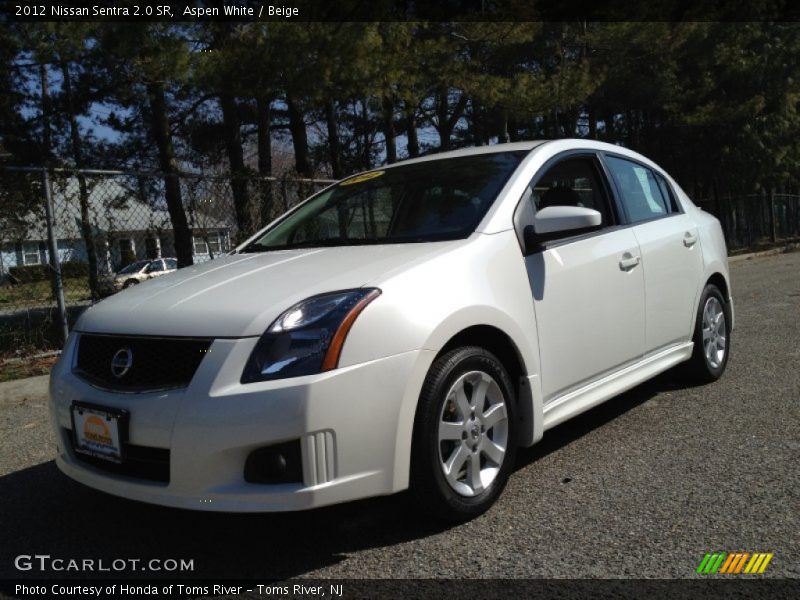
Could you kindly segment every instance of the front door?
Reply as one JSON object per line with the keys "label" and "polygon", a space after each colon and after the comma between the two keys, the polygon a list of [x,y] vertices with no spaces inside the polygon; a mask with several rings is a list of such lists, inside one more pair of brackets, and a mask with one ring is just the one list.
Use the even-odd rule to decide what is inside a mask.
{"label": "front door", "polygon": [[582,206],[600,211],[604,218],[599,230],[547,242],[541,250],[525,257],[533,297],[539,340],[542,391],[545,404],[568,392],[579,388],[623,366],[638,361],[643,354],[645,341],[644,282],[639,245],[631,228],[621,226],[609,200],[609,188],[595,156],[565,158],[535,178],[530,201],[539,209],[555,205]]}

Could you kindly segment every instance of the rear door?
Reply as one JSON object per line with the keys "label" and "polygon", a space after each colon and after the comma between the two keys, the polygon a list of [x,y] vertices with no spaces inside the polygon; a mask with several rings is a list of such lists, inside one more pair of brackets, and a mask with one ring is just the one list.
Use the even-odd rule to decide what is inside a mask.
{"label": "rear door", "polygon": [[692,330],[691,318],[694,306],[698,280],[703,270],[702,259],[697,227],[693,221],[681,211],[669,184],[664,176],[652,168],[626,158],[606,154],[604,159],[616,185],[619,198],[641,249],[645,291],[645,327],[646,353],[650,354],[691,338]]}
{"label": "rear door", "polygon": [[526,266],[533,297],[539,340],[542,392],[546,403],[640,358],[644,350],[644,282],[638,242],[631,228],[623,225],[610,201],[610,189],[597,156],[592,153],[570,156],[547,164],[533,180],[526,199],[537,209],[557,205],[583,206],[599,210],[603,215],[602,228],[581,234],[569,233],[562,238],[544,242],[538,250],[526,256]]}

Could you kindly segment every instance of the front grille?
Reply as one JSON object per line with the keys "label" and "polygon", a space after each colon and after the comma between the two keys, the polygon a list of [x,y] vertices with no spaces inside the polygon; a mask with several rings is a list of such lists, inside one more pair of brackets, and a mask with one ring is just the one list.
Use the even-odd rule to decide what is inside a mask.
{"label": "front grille", "polygon": [[147,480],[160,483],[169,483],[170,477],[170,450],[166,449],[136,445],[124,443],[122,448],[123,456],[123,462],[119,464],[74,451],[74,438],[70,430],[65,429],[64,432],[73,449],[73,454],[77,460],[96,469],[113,474],[133,478]]}
{"label": "front grille", "polygon": [[140,392],[184,387],[188,385],[211,345],[210,339],[128,337],[104,335],[80,334],[78,341],[75,373],[93,385],[109,390],[125,392]]}

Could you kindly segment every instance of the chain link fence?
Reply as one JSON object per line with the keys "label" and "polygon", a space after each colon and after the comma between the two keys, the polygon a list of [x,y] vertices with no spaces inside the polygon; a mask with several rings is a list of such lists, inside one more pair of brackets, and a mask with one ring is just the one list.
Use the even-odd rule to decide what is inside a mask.
{"label": "chain link fence", "polygon": [[[166,179],[162,174],[90,170],[28,169],[7,168],[0,171],[0,356],[61,346],[65,329],[86,306],[122,289],[171,272],[177,268],[176,233],[166,198]],[[308,196],[330,184],[330,180],[248,177],[237,178],[179,173],[177,187],[191,245],[191,262],[196,264],[212,260],[228,252],[242,240]]]}

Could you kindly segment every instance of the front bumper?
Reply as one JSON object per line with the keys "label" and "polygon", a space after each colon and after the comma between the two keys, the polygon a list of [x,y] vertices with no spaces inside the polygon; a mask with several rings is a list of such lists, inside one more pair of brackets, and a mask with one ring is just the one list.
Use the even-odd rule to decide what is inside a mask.
{"label": "front bumper", "polygon": [[[57,465],[66,475],[93,488],[135,500],[182,508],[239,512],[279,511],[304,509],[399,491],[407,487],[411,436],[417,399],[433,353],[423,350],[409,352],[306,377],[242,385],[238,378],[258,338],[215,341],[186,389],[136,394],[115,393],[97,389],[71,373],[75,340],[71,340],[51,376],[51,414],[58,442]],[[160,483],[107,472],[78,459],[72,449],[70,406],[76,400],[129,411],[129,443],[143,447],[169,450],[169,482]],[[300,440],[303,482],[276,484],[249,483],[244,478],[244,463],[252,450],[292,440]]]}

